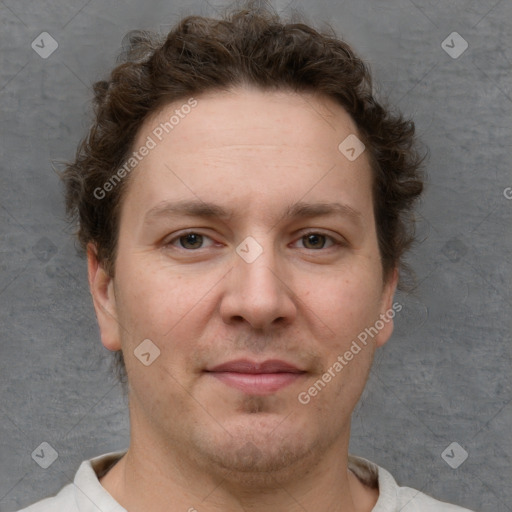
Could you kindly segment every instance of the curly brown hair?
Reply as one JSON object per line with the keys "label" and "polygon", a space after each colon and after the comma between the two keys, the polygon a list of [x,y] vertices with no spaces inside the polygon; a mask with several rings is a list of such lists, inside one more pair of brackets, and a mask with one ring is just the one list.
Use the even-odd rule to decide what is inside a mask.
{"label": "curly brown hair", "polygon": [[[219,19],[196,16],[185,17],[164,37],[145,31],[133,31],[126,36],[121,61],[112,71],[108,79],[94,84],[94,122],[87,136],[78,147],[75,161],[68,164],[61,175],[66,189],[66,211],[74,226],[78,220],[77,237],[83,250],[89,242],[95,243],[98,259],[110,275],[114,275],[121,200],[130,181],[127,177],[101,197],[95,192],[111,179],[130,155],[136,135],[145,119],[166,104],[216,90],[228,90],[238,86],[251,85],[266,90],[288,90],[296,92],[311,92],[334,99],[350,114],[358,129],[358,136],[364,142],[373,173],[373,198],[379,247],[385,279],[396,268],[407,269],[402,256],[414,240],[413,204],[423,189],[422,156],[419,151],[413,122],[378,102],[373,92],[369,68],[331,28],[321,32],[299,20],[285,22],[271,9],[250,1],[242,8],[227,12]],[[117,354],[118,366],[123,367],[121,354]]]}

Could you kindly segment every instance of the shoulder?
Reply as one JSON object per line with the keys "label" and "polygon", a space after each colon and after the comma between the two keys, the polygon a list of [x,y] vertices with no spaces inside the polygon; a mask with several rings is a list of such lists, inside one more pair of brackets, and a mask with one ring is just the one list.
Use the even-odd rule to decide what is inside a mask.
{"label": "shoulder", "polygon": [[85,512],[103,510],[111,512],[126,512],[102,486],[99,481],[102,474],[122,457],[125,452],[111,452],[82,462],[76,474],[73,482],[65,486],[54,496],[46,498],[18,511],[19,512],[55,512],[59,511],[74,512]]}
{"label": "shoulder", "polygon": [[399,486],[391,474],[385,469],[372,462],[360,457],[349,455],[349,467],[364,484],[373,487],[378,487],[379,491],[379,498],[371,512],[472,512],[471,510],[455,505],[437,500],[417,490],[407,487],[403,487]]}
{"label": "shoulder", "polygon": [[46,498],[28,507],[18,511],[19,512],[54,512],[58,510],[65,510],[68,512],[77,512],[78,510],[75,499],[74,484],[68,484],[59,491],[55,496]]}
{"label": "shoulder", "polygon": [[397,510],[401,510],[403,512],[473,512],[468,509],[449,503],[440,501],[412,488],[406,487],[398,487],[397,500]]}

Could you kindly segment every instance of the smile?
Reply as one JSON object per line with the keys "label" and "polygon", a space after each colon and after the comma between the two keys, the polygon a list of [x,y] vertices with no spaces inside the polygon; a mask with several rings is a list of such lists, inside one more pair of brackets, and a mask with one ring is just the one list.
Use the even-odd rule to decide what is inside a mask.
{"label": "smile", "polygon": [[306,372],[289,363],[278,360],[270,360],[259,363],[247,360],[237,360],[218,365],[206,371],[208,375],[212,376],[228,386],[235,388],[245,393],[255,395],[266,395],[274,393],[295,382],[302,379]]}

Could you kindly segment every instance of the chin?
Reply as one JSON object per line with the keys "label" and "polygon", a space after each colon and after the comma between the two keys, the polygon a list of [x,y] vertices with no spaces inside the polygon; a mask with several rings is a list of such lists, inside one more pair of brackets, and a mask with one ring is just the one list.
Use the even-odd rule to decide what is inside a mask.
{"label": "chin", "polygon": [[221,473],[223,477],[240,485],[267,485],[286,480],[295,474],[300,467],[308,468],[331,444],[326,435],[319,432],[315,435],[313,431],[305,429],[296,421],[281,415],[264,413],[252,413],[223,423],[223,429],[212,432],[196,432],[194,442],[196,448],[197,460],[206,470],[207,466],[215,474]]}

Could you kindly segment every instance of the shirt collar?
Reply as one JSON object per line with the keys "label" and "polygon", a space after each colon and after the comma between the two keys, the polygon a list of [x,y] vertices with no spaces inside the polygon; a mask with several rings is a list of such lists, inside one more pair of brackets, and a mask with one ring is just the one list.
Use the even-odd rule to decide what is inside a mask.
{"label": "shirt collar", "polygon": [[[108,492],[98,480],[127,452],[126,451],[111,452],[82,462],[74,479],[76,503],[80,512],[127,512]],[[364,484],[370,487],[379,489],[379,498],[371,512],[388,512],[396,510],[397,498],[397,483],[389,472],[370,461],[361,457],[349,455],[348,462],[348,467],[360,480]]]}

